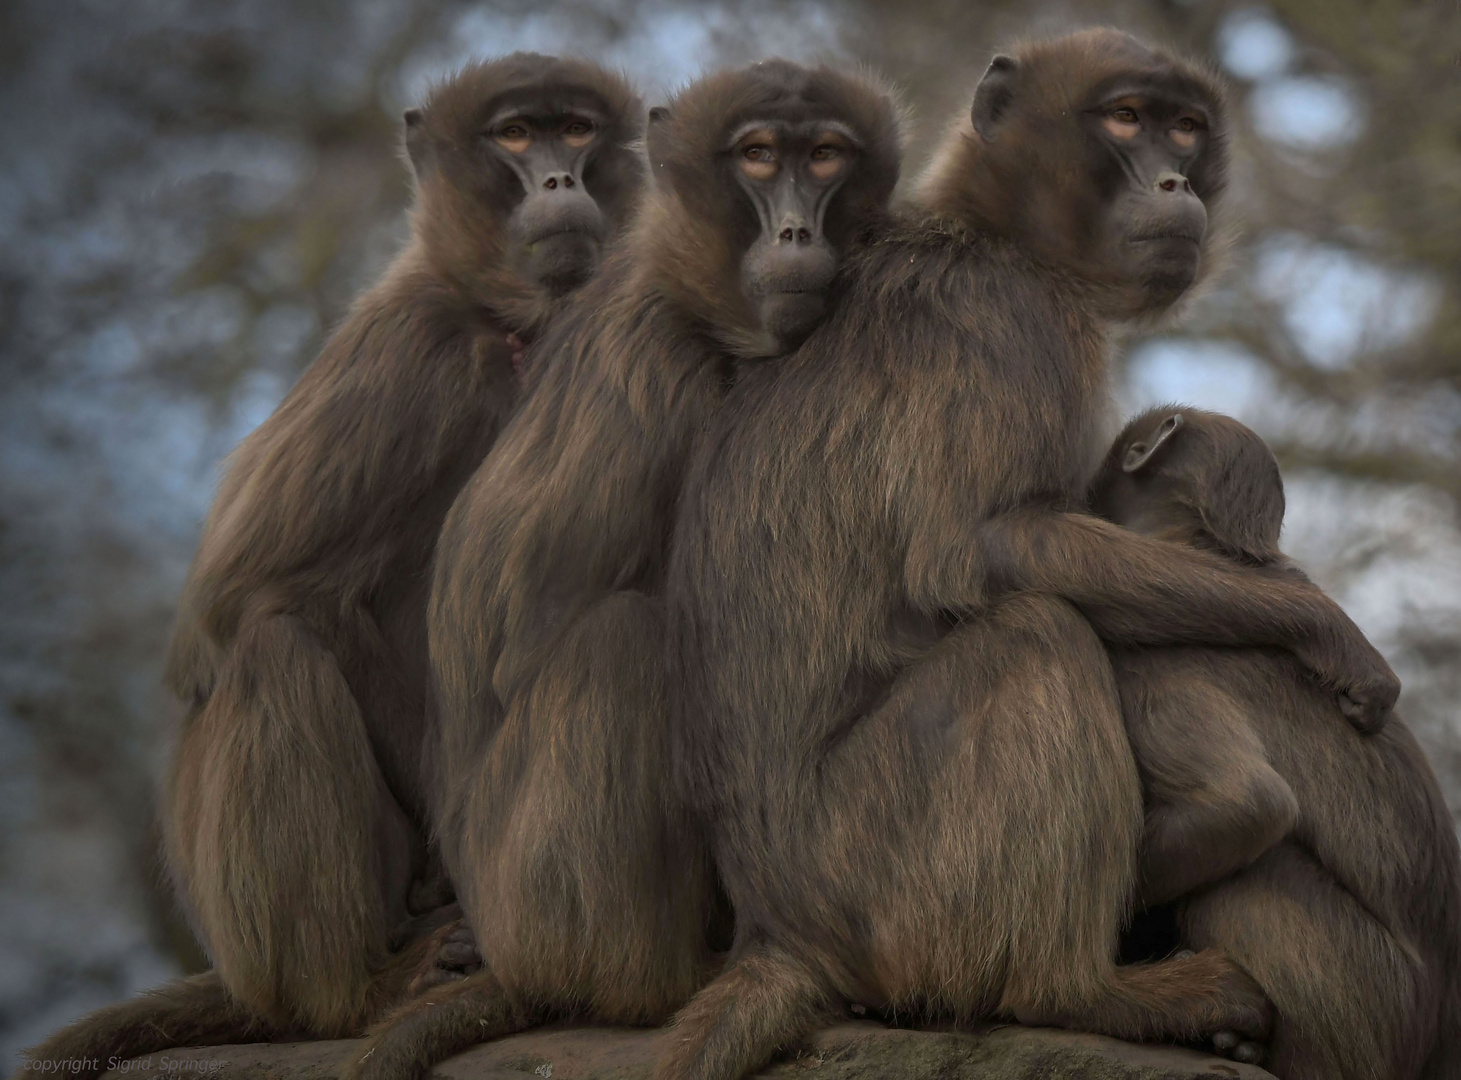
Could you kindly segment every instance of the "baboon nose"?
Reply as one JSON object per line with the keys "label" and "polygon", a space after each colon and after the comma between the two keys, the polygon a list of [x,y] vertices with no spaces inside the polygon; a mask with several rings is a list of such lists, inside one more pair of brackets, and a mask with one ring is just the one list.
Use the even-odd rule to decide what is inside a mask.
{"label": "baboon nose", "polygon": [[1165,170],[1157,177],[1156,186],[1162,192],[1192,194],[1191,185],[1187,178],[1171,170]]}
{"label": "baboon nose", "polygon": [[789,223],[783,225],[778,235],[779,241],[783,243],[805,243],[811,240],[812,234],[809,228],[804,225]]}
{"label": "baboon nose", "polygon": [[571,189],[575,187],[576,181],[570,173],[564,172],[550,174],[544,179],[542,185],[546,190],[555,190],[559,188]]}

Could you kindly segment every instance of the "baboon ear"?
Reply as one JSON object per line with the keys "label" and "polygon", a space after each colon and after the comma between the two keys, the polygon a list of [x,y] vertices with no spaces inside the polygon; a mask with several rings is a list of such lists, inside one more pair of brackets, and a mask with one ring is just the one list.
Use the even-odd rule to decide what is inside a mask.
{"label": "baboon ear", "polygon": [[1018,69],[1017,61],[1009,56],[997,55],[993,59],[977,87],[971,111],[971,119],[975,130],[985,141],[994,141],[999,123],[1007,113],[1014,100],[1014,85]]}
{"label": "baboon ear", "polygon": [[424,114],[420,108],[407,108],[403,114],[405,129],[405,145],[414,171],[418,179],[423,179],[431,167],[432,157],[430,142],[425,129]]}
{"label": "baboon ear", "polygon": [[649,124],[654,125],[661,124],[667,120],[670,115],[670,109],[666,106],[653,106],[648,113],[648,120]]}
{"label": "baboon ear", "polygon": [[1122,471],[1129,474],[1137,472],[1146,467],[1183,426],[1183,416],[1179,413],[1172,413],[1163,419],[1152,434],[1143,439],[1138,439],[1129,445],[1122,463]]}

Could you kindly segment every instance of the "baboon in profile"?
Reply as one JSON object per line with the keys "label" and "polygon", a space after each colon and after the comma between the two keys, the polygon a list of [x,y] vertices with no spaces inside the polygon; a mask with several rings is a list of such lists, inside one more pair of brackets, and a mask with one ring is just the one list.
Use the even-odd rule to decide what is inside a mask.
{"label": "baboon in profile", "polygon": [[1286,647],[1344,703],[1354,724],[1378,728],[1399,693],[1394,674],[1337,606],[1300,578],[1139,535],[1079,511],[1102,439],[1109,320],[1152,315],[1175,302],[1206,268],[1207,219],[1224,184],[1226,132],[1220,92],[1199,69],[1109,29],[1028,45],[991,63],[964,126],[953,132],[918,194],[927,219],[897,227],[849,258],[831,311],[813,336],[781,362],[744,371],[701,440],[683,487],[666,586],[668,661],[680,789],[700,812],[737,924],[728,967],[678,1015],[660,1078],[735,1080],[851,998],[872,1007],[965,1020],[1001,1016],[1128,1037],[1200,1040],[1221,1033],[1262,1036],[1270,1011],[1260,987],[1218,949],[1127,968],[1114,963],[1142,828],[1141,792],[1103,639],[1118,644],[1187,642]]}
{"label": "baboon in profile", "polygon": [[187,1042],[263,1037],[269,1031],[327,1037],[359,1033],[383,1004],[401,994],[391,944],[412,914],[407,891],[426,863],[426,790],[430,785],[425,616],[433,548],[450,502],[489,449],[518,398],[515,357],[596,267],[601,251],[626,222],[643,186],[641,102],[620,78],[584,61],[517,54],[468,67],[433,90],[424,107],[405,112],[405,144],[416,181],[411,240],[379,283],[361,298],[274,414],[233,453],[183,594],[167,669],[167,683],[187,708],[165,796],[167,855],[180,892],[216,971],[88,1018],[36,1048],[37,1057],[125,1056]]}
{"label": "baboon in profile", "polygon": [[[1116,682],[1148,805],[1139,874],[1138,903],[1160,903],[1213,884],[1177,907],[1183,943],[1223,949],[1254,977],[1276,1007],[1268,1067],[1285,1080],[1404,1080],[1461,1076],[1461,859],[1452,820],[1425,757],[1405,725],[1394,721],[1373,738],[1361,738],[1337,722],[1335,702],[1281,650],[1183,647],[1112,650]],[[1117,440],[1092,486],[1094,511],[1128,528],[1254,566],[1284,565],[1278,543],[1285,505],[1278,464],[1260,437],[1233,419],[1188,408],[1162,407],[1135,418]]]}
{"label": "baboon in profile", "polygon": [[442,774],[434,816],[443,854],[482,955],[483,971],[406,1006],[357,1066],[371,1080],[423,1075],[434,1062],[481,1041],[556,1015],[635,1025],[663,1021],[709,978],[713,884],[702,838],[670,800],[661,590],[668,538],[688,450],[719,407],[734,372],[784,352],[813,329],[837,266],[882,219],[898,176],[898,111],[878,86],[833,70],[769,61],[706,77],[651,114],[646,142],[654,185],[628,239],[540,344],[533,392],[451,510],[440,539],[429,621],[440,718]]}

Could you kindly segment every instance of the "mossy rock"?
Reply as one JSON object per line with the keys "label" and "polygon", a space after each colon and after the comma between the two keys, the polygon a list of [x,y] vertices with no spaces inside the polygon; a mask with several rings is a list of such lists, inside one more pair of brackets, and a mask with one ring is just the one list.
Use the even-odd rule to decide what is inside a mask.
{"label": "mossy rock", "polygon": [[[1190,1080],[1273,1080],[1264,1070],[1177,1048],[1134,1044],[1081,1033],[996,1024],[973,1032],[896,1030],[871,1022],[853,1022],[822,1031],[763,1071],[764,1080]],[[648,1080],[656,1057],[660,1032],[630,1029],[565,1027],[537,1030],[477,1047],[440,1065],[433,1074],[442,1080]],[[290,1044],[260,1044],[175,1050],[140,1058],[108,1074],[108,1080],[138,1080],[156,1077],[231,1080],[337,1080],[341,1066],[364,1047],[355,1040]]]}

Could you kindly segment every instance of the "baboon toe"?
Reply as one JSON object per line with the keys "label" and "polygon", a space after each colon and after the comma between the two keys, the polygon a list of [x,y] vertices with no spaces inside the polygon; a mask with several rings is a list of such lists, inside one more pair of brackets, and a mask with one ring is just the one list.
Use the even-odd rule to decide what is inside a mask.
{"label": "baboon toe", "polygon": [[1232,1060],[1248,1064],[1259,1064],[1263,1060],[1265,1048],[1262,1043],[1247,1038],[1235,1031],[1225,1030],[1215,1034],[1212,1040],[1212,1048],[1218,1054]]}

